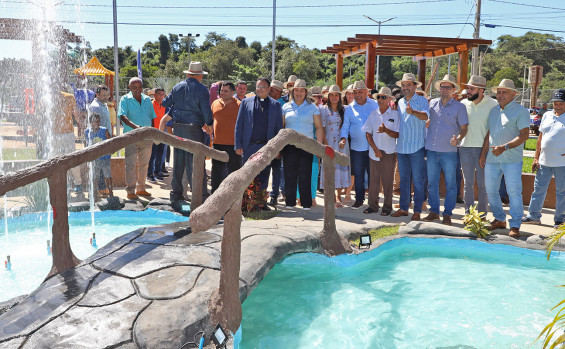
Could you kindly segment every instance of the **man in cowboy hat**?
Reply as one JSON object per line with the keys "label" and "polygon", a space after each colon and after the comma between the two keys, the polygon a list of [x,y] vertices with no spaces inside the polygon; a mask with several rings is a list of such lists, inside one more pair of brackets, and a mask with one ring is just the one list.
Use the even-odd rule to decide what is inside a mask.
{"label": "man in cowboy hat", "polygon": [[439,219],[440,204],[439,189],[440,174],[443,170],[445,180],[446,190],[443,215],[443,224],[451,225],[451,215],[456,203],[457,194],[456,171],[458,160],[457,147],[459,143],[466,135],[468,122],[466,108],[462,103],[453,98],[453,93],[460,88],[451,75],[445,75],[443,79],[436,82],[435,87],[440,93],[440,97],[431,100],[429,110],[430,124],[425,143],[427,154],[428,192],[430,207],[430,214],[422,220],[431,222]]}
{"label": "man in cowboy hat", "polygon": [[[124,133],[125,133],[137,128],[146,126],[150,127],[156,115],[150,98],[142,93],[142,80],[138,78],[130,78],[129,85],[130,93],[123,96],[120,101],[118,114],[124,125]],[[145,190],[145,183],[147,170],[152,148],[152,142],[147,140],[131,144],[125,147],[126,185],[127,198],[134,200],[139,198],[138,195],[147,196],[152,195]]]}
{"label": "man in cowboy hat", "polygon": [[313,86],[310,90],[310,92],[312,96],[315,100],[315,105],[319,107],[321,107],[323,104],[323,97],[322,88],[319,86]]}
{"label": "man in cowboy hat", "polygon": [[528,110],[512,100],[519,91],[514,87],[514,82],[509,79],[503,79],[497,87],[493,87],[492,91],[496,94],[499,104],[490,111],[487,127],[487,133],[484,140],[480,158],[480,164],[485,170],[486,190],[490,206],[494,219],[488,229],[493,230],[506,227],[506,215],[503,209],[499,190],[501,178],[503,174],[510,202],[510,231],[509,236],[516,238],[520,237],[519,231],[523,214],[522,185],[522,168],[524,143],[529,137],[529,130],[530,120]]}
{"label": "man in cowboy hat", "polygon": [[532,169],[534,171],[537,169],[534,185],[534,190],[531,197],[528,216],[522,219],[522,223],[531,224],[540,224],[541,212],[551,177],[555,177],[556,197],[556,207],[554,215],[555,229],[565,222],[565,112],[565,89],[560,89],[555,91],[552,99],[553,109],[546,112],[543,117],[539,128],[540,132],[537,143]]}
{"label": "man in cowboy hat", "polygon": [[365,172],[368,177],[370,173],[369,160],[369,144],[367,140],[366,134],[362,129],[370,113],[377,109],[378,105],[374,100],[367,97],[367,93],[368,89],[363,81],[356,81],[352,87],[354,95],[354,101],[345,108],[344,119],[340,134],[340,147],[345,146],[348,136],[351,136],[350,153],[352,172],[355,178],[355,194],[356,198],[352,208],[357,209],[361,207],[365,199]]}
{"label": "man in cowboy hat", "polygon": [[397,141],[397,151],[398,167],[400,175],[400,208],[390,216],[395,217],[407,216],[410,201],[411,187],[411,178],[412,176],[414,191],[414,213],[411,219],[419,222],[423,203],[425,199],[425,151],[424,147],[425,143],[425,127],[429,114],[429,106],[426,98],[416,94],[416,88],[423,84],[417,80],[413,73],[405,73],[401,80],[397,81],[396,85],[401,87],[404,97],[398,101],[398,106],[400,113],[400,128],[399,137]]}
{"label": "man in cowboy hat", "polygon": [[[210,96],[207,88],[201,82],[204,75],[209,74],[203,70],[201,62],[192,61],[189,66],[189,70],[183,71],[187,75],[187,79],[174,86],[171,92],[162,102],[162,107],[173,107],[172,115],[167,115],[161,120],[160,129],[164,131],[166,123],[172,118],[174,122],[173,131],[176,136],[199,142],[204,144],[204,135],[203,130],[212,135],[213,116],[210,106]],[[171,183],[172,189],[170,195],[171,202],[182,200],[184,191],[182,181],[185,169],[190,186],[197,185],[192,183],[193,159],[193,154],[178,148],[174,148],[174,157],[173,174]],[[204,175],[203,185],[203,201],[208,195],[205,176]]]}
{"label": "man in cowboy hat", "polygon": [[[272,176],[272,190],[270,193],[270,198],[269,205],[276,207],[278,195],[282,192],[284,198],[284,178],[282,161],[281,156],[272,160],[271,164]],[[283,83],[277,80],[273,80],[270,85],[269,96],[274,99],[278,101],[282,106],[285,102],[281,96],[284,88]]]}
{"label": "man in cowboy hat", "polygon": [[[296,75],[290,75],[287,80],[288,81],[283,84],[284,89],[288,92],[288,88],[289,89],[293,88],[297,79],[298,79]],[[288,102],[289,100],[289,98],[288,93],[282,97],[284,102],[283,103],[283,104]]]}
{"label": "man in cowboy hat", "polygon": [[386,216],[392,213],[392,203],[394,172],[396,161],[396,138],[398,138],[399,124],[399,115],[398,110],[393,110],[389,105],[393,98],[389,87],[382,87],[379,91],[372,96],[377,102],[379,107],[370,114],[362,129],[366,134],[367,140],[370,146],[369,154],[370,162],[369,196],[368,201],[369,207],[362,212],[367,213],[378,212],[379,206],[379,195],[381,184],[383,189],[384,199],[383,207],[381,215]]}
{"label": "man in cowboy hat", "polygon": [[[244,99],[241,103],[237,118],[235,132],[235,149],[237,154],[242,156],[243,165],[251,156],[262,148],[268,141],[276,136],[283,126],[282,109],[281,104],[269,96],[270,82],[267,78],[261,77],[256,81],[256,96]],[[268,185],[270,166],[267,166],[264,170],[260,172],[256,179],[259,183],[260,189],[266,189]],[[258,205],[262,210],[269,210],[265,202]]]}
{"label": "man in cowboy hat", "polygon": [[485,179],[484,170],[479,164],[479,160],[481,151],[487,130],[488,119],[490,112],[498,103],[488,95],[485,95],[486,83],[486,78],[476,75],[472,75],[467,84],[467,97],[460,102],[466,107],[469,122],[467,133],[461,142],[459,151],[464,183],[464,189],[463,193],[465,212],[468,213],[471,206],[475,205],[475,197],[474,186],[476,181],[478,192],[478,202],[477,209],[481,212],[487,212],[487,196],[485,186]]}

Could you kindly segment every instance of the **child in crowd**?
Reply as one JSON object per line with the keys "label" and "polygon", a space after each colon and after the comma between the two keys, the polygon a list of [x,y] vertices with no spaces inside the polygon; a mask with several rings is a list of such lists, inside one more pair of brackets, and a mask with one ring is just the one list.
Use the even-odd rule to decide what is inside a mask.
{"label": "child in crowd", "polygon": [[[107,128],[100,126],[100,115],[94,112],[89,118],[89,126],[85,131],[85,139],[88,146],[90,146],[107,139],[112,138]],[[94,178],[98,178],[98,175],[102,172],[110,197],[113,197],[113,191],[111,171],[111,156],[109,153],[94,161]],[[102,197],[106,197],[106,194],[98,193]]]}

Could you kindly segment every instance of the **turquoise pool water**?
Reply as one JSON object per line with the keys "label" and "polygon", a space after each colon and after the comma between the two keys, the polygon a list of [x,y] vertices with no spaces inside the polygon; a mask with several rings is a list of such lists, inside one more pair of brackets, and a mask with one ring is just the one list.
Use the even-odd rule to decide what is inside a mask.
{"label": "turquoise pool water", "polygon": [[[243,304],[243,335],[242,348],[356,348],[526,348],[535,340],[543,328],[555,316],[549,310],[565,297],[565,289],[554,286],[565,284],[565,257],[556,255],[548,262],[542,252],[469,240],[405,238],[391,241],[372,251],[363,254],[330,258],[312,253],[292,255],[275,266]],[[541,347],[538,341],[533,347]]]}
{"label": "turquoise pool water", "polygon": [[[51,230],[47,228],[47,214],[31,214],[8,219],[8,235],[5,231],[4,221],[0,219],[0,303],[13,297],[31,292],[45,279],[52,265],[52,256],[47,254],[47,240],[51,240]],[[174,213],[150,209],[138,212],[130,211],[109,211],[95,212],[95,232],[98,247],[102,247],[117,237],[143,227],[188,220],[188,218]],[[78,212],[69,214],[70,241],[73,251],[79,259],[85,259],[98,250],[90,245],[90,238],[92,237],[91,212]],[[11,255],[12,271],[6,271],[4,264],[7,255]]]}

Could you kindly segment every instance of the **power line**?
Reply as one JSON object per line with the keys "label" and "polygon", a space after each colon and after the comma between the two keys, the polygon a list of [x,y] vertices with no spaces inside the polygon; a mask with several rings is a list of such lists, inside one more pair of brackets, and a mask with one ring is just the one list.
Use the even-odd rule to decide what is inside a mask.
{"label": "power line", "polygon": [[527,4],[514,2],[502,0],[490,0],[490,1],[502,3],[517,5],[533,7],[538,8],[550,9],[555,10],[565,11],[565,8],[561,8],[551,7],[539,5]]}
{"label": "power line", "polygon": [[[340,7],[378,6],[398,5],[443,2],[453,2],[456,0],[424,0],[420,1],[396,2],[381,3],[345,4],[308,5],[295,5],[277,6],[277,9],[290,8],[317,8]],[[272,6],[155,6],[133,5],[118,5],[117,8],[137,8],[160,9],[272,9]],[[99,4],[81,4],[80,7],[112,7],[111,5]],[[30,3],[26,1],[10,0],[3,0],[7,3]],[[64,6],[76,6],[75,4],[63,3]]]}
{"label": "power line", "polygon": [[[521,27],[517,26],[501,25],[496,24],[494,27],[503,27],[517,29],[531,30],[545,32],[546,32],[565,33],[565,31],[552,30],[546,29],[535,28]],[[483,24],[483,25],[487,26],[484,24]]]}
{"label": "power line", "polygon": [[475,6],[475,5],[474,1],[473,4],[468,15],[464,25],[463,26],[460,33],[457,37],[459,38],[461,35],[465,27],[465,25],[469,24],[468,21],[471,14]]}

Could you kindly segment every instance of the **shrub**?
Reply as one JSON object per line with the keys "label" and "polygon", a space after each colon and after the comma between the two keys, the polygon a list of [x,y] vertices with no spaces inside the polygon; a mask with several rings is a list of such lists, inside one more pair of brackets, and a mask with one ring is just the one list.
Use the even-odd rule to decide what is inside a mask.
{"label": "shrub", "polygon": [[268,195],[266,189],[261,189],[260,184],[257,180],[254,180],[245,191],[243,196],[242,205],[242,210],[245,215],[249,215],[249,213],[254,212],[260,210],[259,206],[264,204],[266,202]]}

